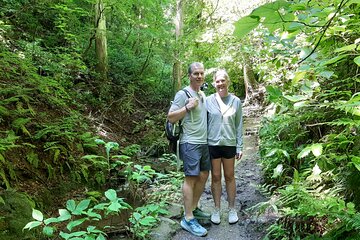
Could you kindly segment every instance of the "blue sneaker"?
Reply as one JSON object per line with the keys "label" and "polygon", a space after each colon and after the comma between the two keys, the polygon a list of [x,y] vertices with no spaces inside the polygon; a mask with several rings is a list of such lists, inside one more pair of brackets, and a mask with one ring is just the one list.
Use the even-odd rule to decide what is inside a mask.
{"label": "blue sneaker", "polygon": [[185,217],[181,220],[181,224],[180,222],[182,228],[191,233],[194,235],[199,236],[201,237],[206,235],[207,234],[207,230],[199,224],[197,220],[194,218],[189,221],[186,221]]}

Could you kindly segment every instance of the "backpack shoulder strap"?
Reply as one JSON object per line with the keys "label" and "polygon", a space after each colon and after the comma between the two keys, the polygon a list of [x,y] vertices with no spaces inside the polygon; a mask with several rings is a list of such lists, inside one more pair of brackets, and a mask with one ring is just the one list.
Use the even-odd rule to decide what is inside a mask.
{"label": "backpack shoulder strap", "polygon": [[184,88],[182,90],[184,91],[188,98],[191,98],[192,96],[188,90]]}

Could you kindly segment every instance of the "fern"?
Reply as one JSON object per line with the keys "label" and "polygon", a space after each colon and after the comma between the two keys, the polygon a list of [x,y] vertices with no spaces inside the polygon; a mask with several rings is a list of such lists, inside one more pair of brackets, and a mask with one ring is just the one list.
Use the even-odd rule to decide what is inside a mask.
{"label": "fern", "polygon": [[39,164],[39,159],[37,154],[33,151],[32,151],[28,153],[26,157],[27,160],[33,167],[38,168]]}
{"label": "fern", "polygon": [[[7,116],[11,115],[11,111],[7,108],[3,106],[0,105],[0,116]],[[1,105],[1,101],[0,103]]]}
{"label": "fern", "polygon": [[17,130],[21,130],[23,134],[25,134],[30,137],[31,137],[31,134],[26,127],[26,124],[30,122],[32,120],[29,118],[19,118],[15,119],[12,123],[13,128]]}

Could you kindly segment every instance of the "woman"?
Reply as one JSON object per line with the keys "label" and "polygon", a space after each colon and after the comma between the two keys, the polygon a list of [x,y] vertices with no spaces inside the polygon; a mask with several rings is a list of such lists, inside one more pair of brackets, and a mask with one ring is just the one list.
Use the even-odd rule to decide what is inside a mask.
{"label": "woman", "polygon": [[236,186],[234,173],[235,159],[239,160],[242,156],[242,105],[240,99],[232,94],[229,94],[228,90],[230,83],[229,76],[225,70],[218,70],[214,75],[213,84],[217,92],[207,97],[206,102],[208,113],[208,142],[212,166],[211,173],[211,189],[215,205],[215,209],[211,216],[211,221],[215,224],[220,224],[220,201],[222,189],[221,183],[222,173],[222,166],[224,173],[229,210],[228,215],[228,222],[231,224],[238,222],[238,216],[235,207]]}

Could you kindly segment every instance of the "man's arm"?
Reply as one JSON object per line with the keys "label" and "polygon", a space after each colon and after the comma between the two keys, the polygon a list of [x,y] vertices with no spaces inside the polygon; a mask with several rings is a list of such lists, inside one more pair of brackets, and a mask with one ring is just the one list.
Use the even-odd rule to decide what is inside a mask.
{"label": "man's arm", "polygon": [[168,116],[167,116],[170,123],[174,123],[184,118],[187,112],[186,108],[184,107],[186,106],[183,107],[179,109],[168,113]]}
{"label": "man's arm", "polygon": [[189,102],[185,104],[185,106],[179,109],[168,113],[168,116],[167,116],[170,123],[174,123],[184,118],[187,112],[189,112],[193,109],[198,105],[198,99],[194,98],[189,98],[188,101]]}

